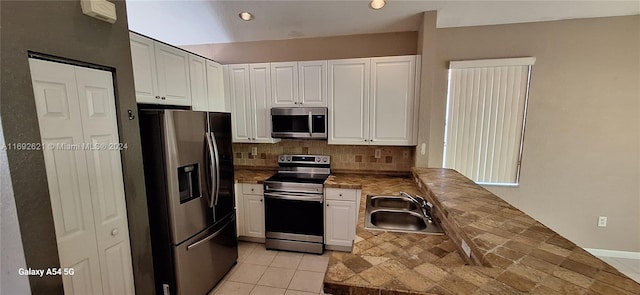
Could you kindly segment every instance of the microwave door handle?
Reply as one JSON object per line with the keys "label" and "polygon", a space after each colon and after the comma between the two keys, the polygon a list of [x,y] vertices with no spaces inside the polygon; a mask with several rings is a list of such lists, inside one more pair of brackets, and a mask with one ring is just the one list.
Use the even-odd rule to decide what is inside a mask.
{"label": "microwave door handle", "polygon": [[215,187],[217,184],[212,174],[214,173],[215,169],[214,148],[210,138],[209,133],[205,134],[208,150],[207,157],[208,155],[209,159],[211,175],[207,175],[210,177],[211,185],[208,202],[209,203],[209,207],[213,208],[214,194]]}
{"label": "microwave door handle", "polygon": [[214,132],[210,132],[211,140],[213,144],[213,148],[215,161],[215,176],[216,180],[215,185],[215,193],[214,206],[217,206],[219,197],[220,181],[220,170],[219,151],[217,145],[217,141]]}
{"label": "microwave door handle", "polygon": [[310,110],[308,113],[308,123],[309,135],[311,138],[312,134],[312,123],[313,125],[312,117],[312,113]]}

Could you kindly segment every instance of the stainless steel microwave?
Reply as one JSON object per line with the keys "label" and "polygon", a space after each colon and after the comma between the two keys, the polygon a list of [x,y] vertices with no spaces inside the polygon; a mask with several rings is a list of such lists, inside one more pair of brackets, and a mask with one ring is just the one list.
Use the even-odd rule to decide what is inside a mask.
{"label": "stainless steel microwave", "polygon": [[325,107],[280,107],[271,109],[272,129],[272,138],[313,139],[327,139],[328,122],[327,117],[328,109]]}

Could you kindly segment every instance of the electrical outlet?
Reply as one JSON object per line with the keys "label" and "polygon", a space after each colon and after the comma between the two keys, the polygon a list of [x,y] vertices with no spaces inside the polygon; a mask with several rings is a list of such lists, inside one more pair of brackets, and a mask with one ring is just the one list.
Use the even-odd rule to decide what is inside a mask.
{"label": "electrical outlet", "polygon": [[605,216],[599,216],[598,219],[598,227],[606,227],[607,225],[607,217]]}
{"label": "electrical outlet", "polygon": [[251,155],[253,156],[257,156],[257,147],[252,147],[251,150]]}
{"label": "electrical outlet", "polygon": [[471,256],[471,250],[467,243],[463,240],[461,242],[461,247],[466,255],[470,258]]}
{"label": "electrical outlet", "polygon": [[409,151],[404,151],[403,154],[403,159],[408,159],[409,157]]}
{"label": "electrical outlet", "polygon": [[377,159],[381,158],[381,150],[379,149],[375,149],[375,158]]}

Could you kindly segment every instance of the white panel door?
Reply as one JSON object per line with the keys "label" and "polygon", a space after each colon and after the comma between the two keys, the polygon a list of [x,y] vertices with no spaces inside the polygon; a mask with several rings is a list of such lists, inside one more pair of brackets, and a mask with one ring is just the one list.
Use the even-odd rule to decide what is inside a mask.
{"label": "white panel door", "polygon": [[215,112],[229,112],[225,99],[224,72],[223,66],[213,61],[207,60],[206,63],[206,68],[208,103],[208,110]]}
{"label": "white panel door", "polygon": [[134,294],[134,287],[120,154],[117,144],[119,140],[117,129],[112,73],[108,72],[31,59],[30,63],[42,140],[47,146],[44,151],[60,260],[62,268],[75,268],[74,276],[62,276],[66,294]]}
{"label": "white panel door", "polygon": [[276,63],[271,63],[271,84],[272,106],[275,107],[291,107],[299,105],[298,94],[298,71],[297,62],[280,62]]}
{"label": "white panel door", "polygon": [[262,195],[244,195],[243,197],[244,201],[243,205],[244,223],[245,228],[244,231],[244,235],[250,237],[261,238],[265,238],[264,210],[264,204]]}
{"label": "white panel door", "polygon": [[325,244],[330,245],[351,247],[355,236],[355,229],[356,211],[355,202],[351,201],[343,201],[327,200],[325,208]]}
{"label": "white panel door", "polygon": [[158,42],[154,42],[158,80],[158,88],[161,99],[161,104],[191,106],[191,99],[189,77],[189,71],[188,56],[187,52],[163,44]]}
{"label": "white panel door", "polygon": [[93,208],[93,214],[97,239],[98,253],[100,261],[104,294],[135,294],[133,278],[125,199],[116,113],[112,74],[109,72],[92,69],[76,67],[76,79],[82,124],[81,128],[83,132],[85,142],[92,144],[93,148],[83,151],[86,155]]}
{"label": "white panel door", "polygon": [[415,145],[414,119],[415,97],[416,56],[399,56],[395,57],[380,57],[371,59],[371,87],[369,99],[370,109],[370,141],[376,145]]}
{"label": "white panel door", "polygon": [[85,154],[81,151],[77,151],[72,148],[81,145],[85,142],[81,127],[82,123],[74,67],[69,65],[29,59],[42,143],[46,146],[43,150],[60,262],[62,268],[73,268],[78,271],[72,276],[62,276],[65,294],[102,294],[102,283],[93,213],[89,176]]}
{"label": "white panel door", "polygon": [[209,111],[207,87],[208,83],[206,62],[204,58],[195,55],[189,54],[188,58],[189,62],[189,72],[192,110],[199,111]]}
{"label": "white panel door", "polygon": [[136,96],[136,101],[139,103],[159,103],[157,79],[156,63],[155,58],[154,44],[153,40],[143,37],[133,33],[130,33],[130,40],[132,64],[134,77],[134,81]]}
{"label": "white panel door", "polygon": [[370,62],[370,58],[362,58],[358,59],[330,60],[328,63],[328,97],[329,119],[329,133],[328,144],[352,144],[359,145],[368,144],[369,140],[369,107],[368,102],[369,96]]}
{"label": "white panel door", "polygon": [[271,106],[271,86],[270,63],[259,63],[257,64],[250,64],[250,73],[251,95],[253,115],[253,124],[252,126],[254,131],[253,142],[260,143],[268,143],[273,142],[271,135],[271,116],[270,112]]}
{"label": "white panel door", "polygon": [[250,92],[249,65],[245,64],[241,64],[237,65],[228,65],[228,80],[229,88],[228,88],[231,105],[232,119],[232,126],[233,142],[251,142],[251,138],[253,138],[252,129],[252,109]]}
{"label": "white panel door", "polygon": [[305,62],[298,62],[299,86],[299,105],[306,107],[327,107],[327,61],[307,61]]}

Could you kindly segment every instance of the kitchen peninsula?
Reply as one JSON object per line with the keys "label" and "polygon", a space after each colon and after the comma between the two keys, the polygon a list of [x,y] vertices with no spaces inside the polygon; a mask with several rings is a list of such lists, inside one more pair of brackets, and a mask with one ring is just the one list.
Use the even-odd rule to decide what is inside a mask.
{"label": "kitchen peninsula", "polygon": [[[325,183],[325,188],[361,189],[362,193],[354,243],[351,253],[334,251],[331,256],[324,280],[324,292],[333,295],[352,294],[540,294],[640,294],[640,285],[615,269],[457,172],[449,169],[413,168],[411,174],[390,174],[334,171]],[[397,195],[400,191],[423,196],[437,207],[435,215],[447,233],[443,236],[364,229],[366,195]],[[274,170],[236,169],[236,181],[261,184]],[[462,240],[468,247],[463,249]]]}
{"label": "kitchen peninsula", "polygon": [[[349,253],[333,252],[324,281],[324,292],[336,295],[345,294],[519,294],[523,293],[540,294],[640,294],[640,285],[602,261],[455,171],[448,169],[412,168],[412,177],[389,177],[378,175],[333,174],[325,183],[325,187],[362,188],[362,194],[397,194],[401,191],[421,194],[434,204],[438,211],[437,215],[448,235],[440,236],[366,230],[364,226],[364,201],[360,203],[359,217],[353,251]],[[463,249],[462,240],[467,245]]]}

